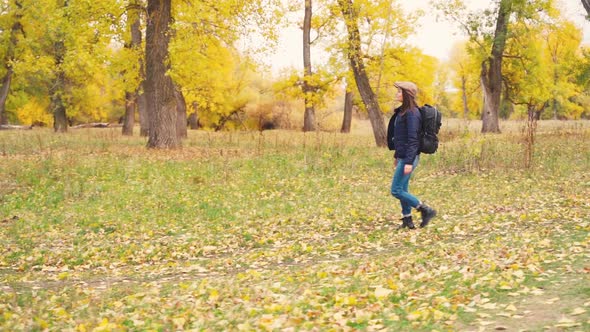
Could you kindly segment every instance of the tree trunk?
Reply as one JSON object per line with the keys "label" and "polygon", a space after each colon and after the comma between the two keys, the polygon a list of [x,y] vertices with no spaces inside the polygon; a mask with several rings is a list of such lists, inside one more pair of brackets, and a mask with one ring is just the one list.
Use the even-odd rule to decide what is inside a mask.
{"label": "tree trunk", "polygon": [[15,21],[11,28],[9,42],[4,61],[4,65],[6,69],[6,73],[2,80],[2,85],[0,88],[0,125],[5,125],[9,123],[6,114],[6,101],[9,93],[12,80],[13,70],[12,65],[9,63],[14,60],[16,46],[18,42],[17,35],[20,32],[24,34],[23,27],[21,23],[22,15],[22,5],[20,0],[16,0],[15,3]]}
{"label": "tree trunk", "polygon": [[[66,52],[64,32],[62,31],[62,27],[59,27],[57,33],[57,39],[53,44],[53,48],[55,64],[55,80],[52,85],[49,92],[50,96],[50,106],[54,121],[54,132],[67,132],[68,124],[65,105],[63,99],[63,95],[66,89],[66,76],[63,68],[63,64]],[[65,0],[62,8],[67,9],[69,0]],[[66,12],[66,19],[68,14]]]}
{"label": "tree trunk", "polygon": [[507,37],[509,19],[512,9],[512,0],[501,0],[492,47],[492,51],[490,57],[482,62],[481,79],[484,97],[484,107],[482,117],[483,122],[482,127],[482,133],[499,133],[499,111],[502,88],[502,60]]}
{"label": "tree trunk", "polygon": [[66,81],[65,74],[62,67],[65,53],[64,41],[59,41],[55,43],[54,42],[55,56],[56,78],[51,87],[50,92],[51,110],[53,114],[54,122],[54,132],[67,132],[68,125],[66,111],[62,96],[65,90]]}
{"label": "tree trunk", "polygon": [[312,73],[310,47],[311,49],[311,41],[310,37],[312,12],[312,0],[305,0],[305,11],[303,29],[303,51],[304,73],[304,77],[303,88],[305,104],[304,123],[303,131],[306,132],[315,130],[315,112],[313,98],[314,87],[310,84]]}
{"label": "tree trunk", "polygon": [[[141,92],[141,84],[144,82],[140,82],[140,84],[134,92],[126,92],[126,110],[123,127],[123,135],[132,136],[133,134],[133,129],[135,121],[135,113],[138,108],[138,103],[139,95]],[[134,50],[138,50],[141,48],[142,38],[140,14],[140,9],[135,7],[128,10],[128,18],[130,23],[131,21],[130,27],[131,39],[130,43],[126,43],[125,46]],[[140,77],[143,77],[143,60],[140,60]],[[135,3],[135,6],[139,6],[139,3]]]}
{"label": "tree trunk", "polygon": [[167,64],[168,48],[170,36],[169,31],[169,24],[171,20],[171,0],[148,0],[148,16],[146,34],[146,78],[145,87],[148,107],[149,131],[148,148],[177,148],[181,146],[181,142],[178,137],[176,124],[177,118],[177,107],[172,79],[166,74],[169,68]]}
{"label": "tree trunk", "polygon": [[374,135],[377,146],[382,147],[387,146],[387,137],[382,113],[376,97],[370,85],[362,57],[360,34],[357,21],[358,17],[353,8],[352,0],[337,0],[344,18],[348,33],[348,56],[358,89],[359,93],[368,112]]}
{"label": "tree trunk", "polygon": [[353,102],[353,95],[352,91],[347,90],[345,94],[344,113],[343,121],[341,129],[341,133],[350,133],[351,129],[352,114]]}
{"label": "tree trunk", "polygon": [[181,90],[177,87],[175,90],[175,95],[177,106],[177,134],[180,139],[188,137],[187,128],[187,111],[186,102]]}
{"label": "tree trunk", "polygon": [[469,110],[467,98],[466,78],[464,75],[461,79],[462,88],[461,86],[462,92],[462,98],[464,110],[463,115],[464,119],[468,119],[469,115]]}
{"label": "tree trunk", "polygon": [[[140,58],[140,75],[141,81],[137,90],[137,110],[139,114],[140,128],[140,136],[147,137],[149,133],[149,118],[147,106],[147,101],[145,93],[145,52]],[[132,37],[138,38],[138,42],[137,45],[141,46],[142,41],[141,22],[141,14],[138,18],[138,25],[132,25]],[[136,2],[136,6],[142,6],[143,1]]]}
{"label": "tree trunk", "polygon": [[528,113],[526,126],[525,131],[525,149],[524,164],[525,168],[531,168],[533,164],[534,150],[536,132],[537,124],[538,117],[540,116],[540,111],[537,111],[534,105],[527,105],[527,111]]}
{"label": "tree trunk", "polygon": [[581,0],[583,5],[586,10],[587,14],[586,18],[589,20],[590,20],[590,0]]}
{"label": "tree trunk", "polygon": [[[137,100],[138,111],[139,115],[140,127],[140,137],[147,137],[149,134],[149,125],[148,110],[147,99],[145,93],[140,93]],[[142,87],[145,85],[143,81],[140,86]]]}
{"label": "tree trunk", "polygon": [[188,119],[188,121],[190,125],[190,129],[191,129],[195,130],[199,128],[198,113],[198,105],[197,101],[192,103],[193,113],[191,113]]}
{"label": "tree trunk", "polygon": [[7,71],[2,81],[2,85],[0,88],[0,125],[7,125],[8,121],[5,110],[6,101],[9,93],[11,81],[13,73],[12,67],[8,66]]}
{"label": "tree trunk", "polygon": [[136,93],[126,92],[125,95],[125,108],[126,110],[124,118],[123,125],[122,134],[126,136],[133,136],[133,130],[135,117],[136,103],[136,97],[137,97]]}

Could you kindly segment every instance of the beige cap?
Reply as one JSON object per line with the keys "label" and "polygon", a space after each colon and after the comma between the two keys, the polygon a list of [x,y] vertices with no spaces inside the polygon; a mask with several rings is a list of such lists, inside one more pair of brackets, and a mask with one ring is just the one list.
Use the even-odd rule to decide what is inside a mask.
{"label": "beige cap", "polygon": [[416,97],[418,90],[418,89],[415,83],[410,82],[406,81],[398,81],[400,82],[395,82],[394,85],[396,87],[404,90],[408,92],[411,96]]}

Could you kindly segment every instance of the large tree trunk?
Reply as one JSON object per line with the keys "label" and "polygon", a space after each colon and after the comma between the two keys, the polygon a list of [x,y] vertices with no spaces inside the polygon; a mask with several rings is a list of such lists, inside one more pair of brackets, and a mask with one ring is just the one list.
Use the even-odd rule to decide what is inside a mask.
{"label": "large tree trunk", "polygon": [[587,12],[587,19],[590,20],[590,0],[581,0],[583,5]]}
{"label": "large tree trunk", "polygon": [[312,0],[305,0],[305,11],[303,29],[303,51],[304,73],[304,77],[303,88],[305,104],[304,122],[304,126],[303,128],[304,132],[315,130],[315,112],[313,98],[314,87],[310,84],[312,73],[310,48],[311,50],[311,41],[310,37],[312,12]]}
{"label": "large tree trunk", "polygon": [[187,111],[186,102],[183,94],[180,88],[177,87],[175,90],[175,95],[177,106],[177,133],[179,138],[188,138],[187,127]]}
{"label": "large tree trunk", "polygon": [[[133,129],[135,121],[135,113],[138,108],[138,103],[139,95],[142,91],[141,87],[142,81],[134,92],[126,92],[126,110],[123,127],[123,135],[133,136]],[[140,14],[139,3],[135,3],[133,7],[128,10],[128,18],[131,23],[130,26],[131,39],[130,43],[126,43],[125,47],[135,50],[139,50],[141,48],[142,38]],[[140,59],[140,77],[143,77],[143,60]]]}
{"label": "large tree trunk", "polygon": [[136,102],[136,97],[137,97],[136,93],[126,92],[125,95],[125,115],[123,121],[122,134],[126,136],[133,136],[133,130],[135,118]]}
{"label": "large tree trunk", "polygon": [[376,97],[370,85],[362,57],[360,34],[357,21],[358,17],[353,8],[352,0],[337,0],[342,12],[348,31],[348,56],[358,89],[359,93],[368,112],[374,135],[377,146],[382,147],[387,146],[387,137],[382,113]]}
{"label": "large tree trunk", "polygon": [[351,127],[352,116],[353,102],[353,93],[347,89],[345,95],[344,112],[343,121],[341,129],[341,133],[350,133]]}
{"label": "large tree trunk", "polygon": [[502,60],[507,37],[509,18],[512,11],[512,0],[501,0],[493,42],[491,56],[482,62],[481,79],[484,97],[484,107],[482,117],[483,122],[482,129],[483,133],[500,133],[499,122],[499,111],[502,89]]}
{"label": "large tree trunk", "polygon": [[193,113],[191,113],[188,119],[189,124],[191,129],[195,130],[199,128],[198,111],[198,105],[197,101],[192,103]]}
{"label": "large tree trunk", "polygon": [[177,134],[177,107],[172,79],[166,75],[168,68],[167,62],[169,39],[169,24],[171,20],[171,0],[148,0],[148,17],[146,33],[146,80],[145,85],[148,107],[149,131],[148,148],[177,148],[181,146],[181,142]]}

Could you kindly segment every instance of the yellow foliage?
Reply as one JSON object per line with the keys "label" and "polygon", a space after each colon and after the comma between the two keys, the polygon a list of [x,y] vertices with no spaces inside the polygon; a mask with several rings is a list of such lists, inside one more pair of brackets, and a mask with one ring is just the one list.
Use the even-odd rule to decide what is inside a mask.
{"label": "yellow foliage", "polygon": [[23,106],[17,110],[16,114],[18,121],[22,124],[44,123],[48,125],[53,123],[53,116],[47,111],[49,107],[49,99],[44,99],[32,98]]}

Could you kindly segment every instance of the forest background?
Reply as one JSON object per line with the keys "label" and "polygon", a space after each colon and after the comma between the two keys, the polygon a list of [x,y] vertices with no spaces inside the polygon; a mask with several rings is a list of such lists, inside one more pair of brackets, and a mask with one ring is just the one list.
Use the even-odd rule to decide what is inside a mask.
{"label": "forest background", "polygon": [[[342,117],[354,109],[357,118],[367,118],[367,100],[360,93],[349,55],[356,52],[365,69],[369,87],[375,96],[379,114],[392,112],[393,81],[412,80],[420,86],[419,101],[436,105],[446,117],[480,119],[484,113],[484,90],[481,85],[481,69],[498,37],[494,35],[500,1],[471,11],[460,1],[430,3],[426,10],[409,10],[399,2],[381,1],[351,1],[353,17],[344,18],[342,9],[346,2],[316,1],[303,4],[270,0],[247,1],[228,1],[212,3],[206,1],[182,1],[171,3],[169,46],[165,54],[166,75],[173,81],[180,126],[188,119],[190,128],[210,130],[259,129],[271,128],[338,131],[350,131],[350,117]],[[0,58],[5,62],[0,74],[3,78],[0,96],[0,123],[52,126],[58,131],[67,130],[67,126],[93,122],[121,123],[125,134],[132,134],[133,123],[139,119],[142,135],[147,135],[149,124],[146,98],[146,26],[149,13],[144,1],[101,0],[97,1],[3,1],[1,21],[2,41]],[[521,119],[534,112],[536,118],[577,119],[588,117],[590,64],[588,50],[584,43],[580,18],[586,16],[581,2],[539,1],[521,4],[516,0],[509,19],[502,64],[501,103],[493,106],[501,119]],[[420,29],[419,17],[448,22],[466,37],[463,42],[454,43],[446,61],[427,55],[412,39]],[[279,69],[270,62],[279,42],[306,45],[305,67]],[[351,39],[349,22],[358,22],[359,46],[357,50]],[[293,35],[286,41],[279,36],[290,29],[306,32],[298,40]],[[309,24],[305,26],[303,8],[308,8]],[[179,137],[184,135],[186,127],[178,130]]]}

